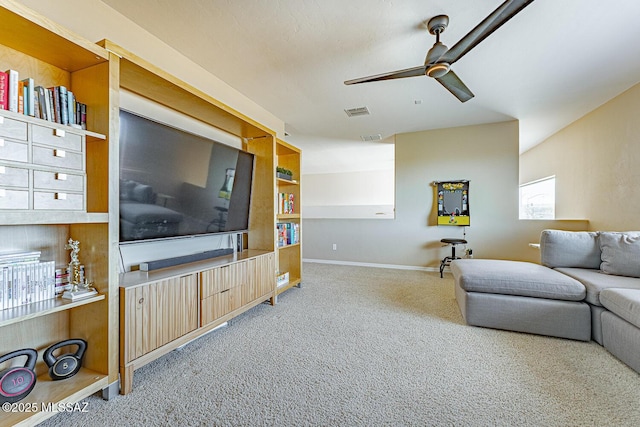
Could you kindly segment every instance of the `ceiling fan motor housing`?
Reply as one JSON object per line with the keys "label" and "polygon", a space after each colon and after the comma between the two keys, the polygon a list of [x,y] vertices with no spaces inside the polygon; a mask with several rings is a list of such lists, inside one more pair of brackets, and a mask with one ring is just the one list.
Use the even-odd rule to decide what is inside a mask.
{"label": "ceiling fan motor housing", "polygon": [[436,36],[442,33],[447,28],[449,21],[449,17],[446,15],[437,15],[429,20],[427,23],[427,26],[429,33]]}
{"label": "ceiling fan motor housing", "polygon": [[430,66],[426,69],[426,75],[433,78],[438,78],[442,77],[448,73],[450,69],[450,65],[448,63],[444,62],[442,63],[437,63]]}
{"label": "ceiling fan motor housing", "polygon": [[444,76],[448,72],[450,68],[450,64],[446,63],[447,62],[437,63],[438,59],[448,51],[448,48],[442,43],[438,41],[433,46],[428,52],[425,59],[425,74],[430,77],[437,78]]}

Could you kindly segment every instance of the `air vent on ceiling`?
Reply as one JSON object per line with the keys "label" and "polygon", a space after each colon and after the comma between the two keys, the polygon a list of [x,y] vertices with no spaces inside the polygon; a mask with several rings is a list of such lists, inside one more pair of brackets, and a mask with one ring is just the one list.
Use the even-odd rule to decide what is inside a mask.
{"label": "air vent on ceiling", "polygon": [[382,138],[381,134],[374,134],[376,135],[371,135],[361,136],[362,141],[366,141],[364,142],[371,141],[378,141],[382,140]]}
{"label": "air vent on ceiling", "polygon": [[369,115],[370,113],[367,107],[359,107],[355,108],[347,109],[344,110],[348,116],[349,117],[361,116],[365,115]]}

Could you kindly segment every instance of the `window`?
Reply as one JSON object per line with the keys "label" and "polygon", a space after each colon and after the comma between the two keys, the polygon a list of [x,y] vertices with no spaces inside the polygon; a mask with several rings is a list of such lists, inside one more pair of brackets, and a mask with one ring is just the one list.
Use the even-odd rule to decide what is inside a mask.
{"label": "window", "polygon": [[548,177],[520,185],[519,197],[520,201],[519,214],[520,219],[555,219],[555,176]]}

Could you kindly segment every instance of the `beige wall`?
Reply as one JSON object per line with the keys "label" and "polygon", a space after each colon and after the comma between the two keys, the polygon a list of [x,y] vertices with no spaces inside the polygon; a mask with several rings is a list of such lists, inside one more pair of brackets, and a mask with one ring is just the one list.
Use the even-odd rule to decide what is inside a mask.
{"label": "beige wall", "polygon": [[640,85],[636,85],[583,117],[554,135],[541,144],[522,154],[521,158],[520,183],[551,175],[556,175],[556,216],[560,218],[587,218],[591,230],[639,230],[640,190]]}
{"label": "beige wall", "polygon": [[[309,219],[303,222],[303,254],[305,259],[325,260],[398,266],[435,268],[451,248],[441,246],[440,239],[448,237],[460,238],[464,235],[461,227],[435,226],[433,208],[434,194],[431,182],[451,179],[470,179],[470,194],[471,226],[466,228],[466,237],[475,257],[537,261],[539,257],[538,251],[529,247],[528,242],[537,242],[542,229],[551,227],[571,229],[584,228],[585,224],[580,222],[518,221],[518,121],[498,123],[401,134],[396,136],[396,219],[390,220]],[[334,243],[338,246],[336,251],[331,250]]]}
{"label": "beige wall", "polygon": [[303,219],[314,218],[366,218],[389,219],[394,217],[394,169],[383,170],[317,174],[304,174],[301,181],[302,199],[302,211]]}
{"label": "beige wall", "polygon": [[194,63],[183,55],[100,1],[96,0],[17,0],[21,3],[92,42],[108,39],[150,62],[158,67],[183,80],[278,133],[279,137],[284,137],[284,122],[218,78]]}

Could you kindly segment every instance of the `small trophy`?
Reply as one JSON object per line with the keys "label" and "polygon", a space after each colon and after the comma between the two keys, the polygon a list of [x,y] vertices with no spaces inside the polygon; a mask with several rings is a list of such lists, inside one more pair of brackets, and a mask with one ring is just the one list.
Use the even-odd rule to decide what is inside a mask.
{"label": "small trophy", "polygon": [[71,289],[64,292],[62,296],[63,299],[68,299],[72,301],[92,296],[97,294],[97,291],[92,287],[92,283],[88,282],[81,274],[81,265],[78,258],[79,248],[79,241],[75,241],[69,237],[68,243],[65,247],[65,249],[71,250],[71,260],[69,264],[69,277]]}

